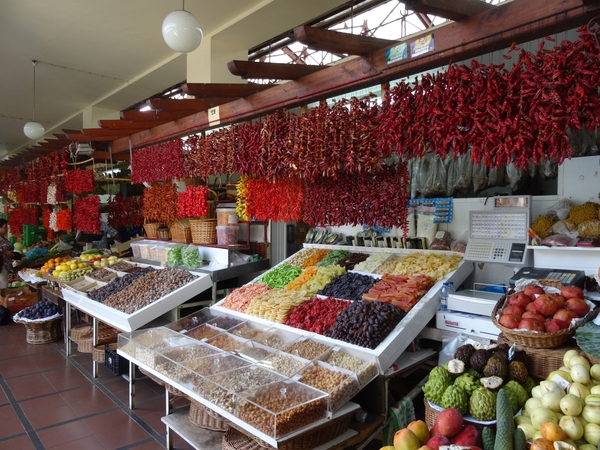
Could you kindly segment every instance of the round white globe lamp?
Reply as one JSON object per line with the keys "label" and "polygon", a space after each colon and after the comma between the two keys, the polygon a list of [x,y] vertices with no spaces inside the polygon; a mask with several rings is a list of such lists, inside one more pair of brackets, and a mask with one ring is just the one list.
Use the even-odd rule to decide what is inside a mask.
{"label": "round white globe lamp", "polygon": [[162,24],[162,34],[165,41],[168,46],[175,51],[182,53],[188,53],[193,51],[198,48],[202,40],[203,34],[198,20],[190,12],[183,10],[176,10],[167,15]]}
{"label": "round white globe lamp", "polygon": [[23,131],[26,136],[30,139],[35,140],[41,139],[45,133],[45,129],[40,123],[36,122],[27,122],[24,126]]}

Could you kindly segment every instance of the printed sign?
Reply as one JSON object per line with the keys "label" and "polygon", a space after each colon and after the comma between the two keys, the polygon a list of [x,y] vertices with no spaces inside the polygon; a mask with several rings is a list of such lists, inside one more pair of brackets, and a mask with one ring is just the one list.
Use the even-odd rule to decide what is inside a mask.
{"label": "printed sign", "polygon": [[386,50],[386,60],[387,64],[394,63],[408,58],[408,47],[407,43],[403,43]]}
{"label": "printed sign", "polygon": [[413,57],[421,55],[434,50],[434,38],[433,34],[431,34],[420,38],[410,44],[411,50],[411,56]]}
{"label": "printed sign", "polygon": [[220,119],[219,106],[215,107],[208,110],[208,116],[209,126],[219,125],[220,123]]}

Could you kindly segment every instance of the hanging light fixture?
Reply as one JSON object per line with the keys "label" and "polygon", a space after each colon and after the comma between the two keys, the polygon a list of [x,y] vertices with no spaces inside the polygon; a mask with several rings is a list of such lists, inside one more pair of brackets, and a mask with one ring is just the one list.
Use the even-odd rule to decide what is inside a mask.
{"label": "hanging light fixture", "polygon": [[34,70],[33,77],[33,114],[32,121],[26,123],[23,129],[25,135],[29,138],[35,140],[40,139],[44,136],[45,132],[44,126],[35,121],[35,99],[36,77],[36,60],[32,60]]}
{"label": "hanging light fixture", "polygon": [[35,71],[37,60],[32,60],[33,65],[34,69],[33,82],[33,114],[32,121],[26,123],[23,129],[25,135],[32,140],[36,140],[40,139],[44,136],[45,132],[44,126],[35,121]]}
{"label": "hanging light fixture", "polygon": [[181,53],[188,53],[193,51],[198,48],[202,40],[203,34],[199,22],[193,14],[185,10],[185,2],[184,0],[182,10],[176,10],[167,15],[162,24],[162,34],[165,41],[170,48]]}

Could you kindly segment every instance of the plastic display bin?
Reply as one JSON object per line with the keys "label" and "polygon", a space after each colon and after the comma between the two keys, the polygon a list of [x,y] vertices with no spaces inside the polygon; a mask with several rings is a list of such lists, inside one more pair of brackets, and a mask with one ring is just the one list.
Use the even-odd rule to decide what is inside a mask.
{"label": "plastic display bin", "polygon": [[113,374],[119,376],[124,374],[128,372],[128,360],[125,358],[117,354],[117,343],[111,344],[105,344],[105,359],[104,363],[105,367],[109,369]]}

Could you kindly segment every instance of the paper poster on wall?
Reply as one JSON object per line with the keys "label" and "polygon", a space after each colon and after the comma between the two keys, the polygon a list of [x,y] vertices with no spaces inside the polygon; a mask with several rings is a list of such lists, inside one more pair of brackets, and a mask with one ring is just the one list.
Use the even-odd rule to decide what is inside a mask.
{"label": "paper poster on wall", "polygon": [[390,64],[408,58],[408,48],[407,43],[403,43],[386,50],[386,60],[387,64]]}
{"label": "paper poster on wall", "polygon": [[415,41],[410,43],[411,52],[411,56],[413,57],[421,55],[434,50],[434,38],[433,34],[431,34],[420,38]]}

